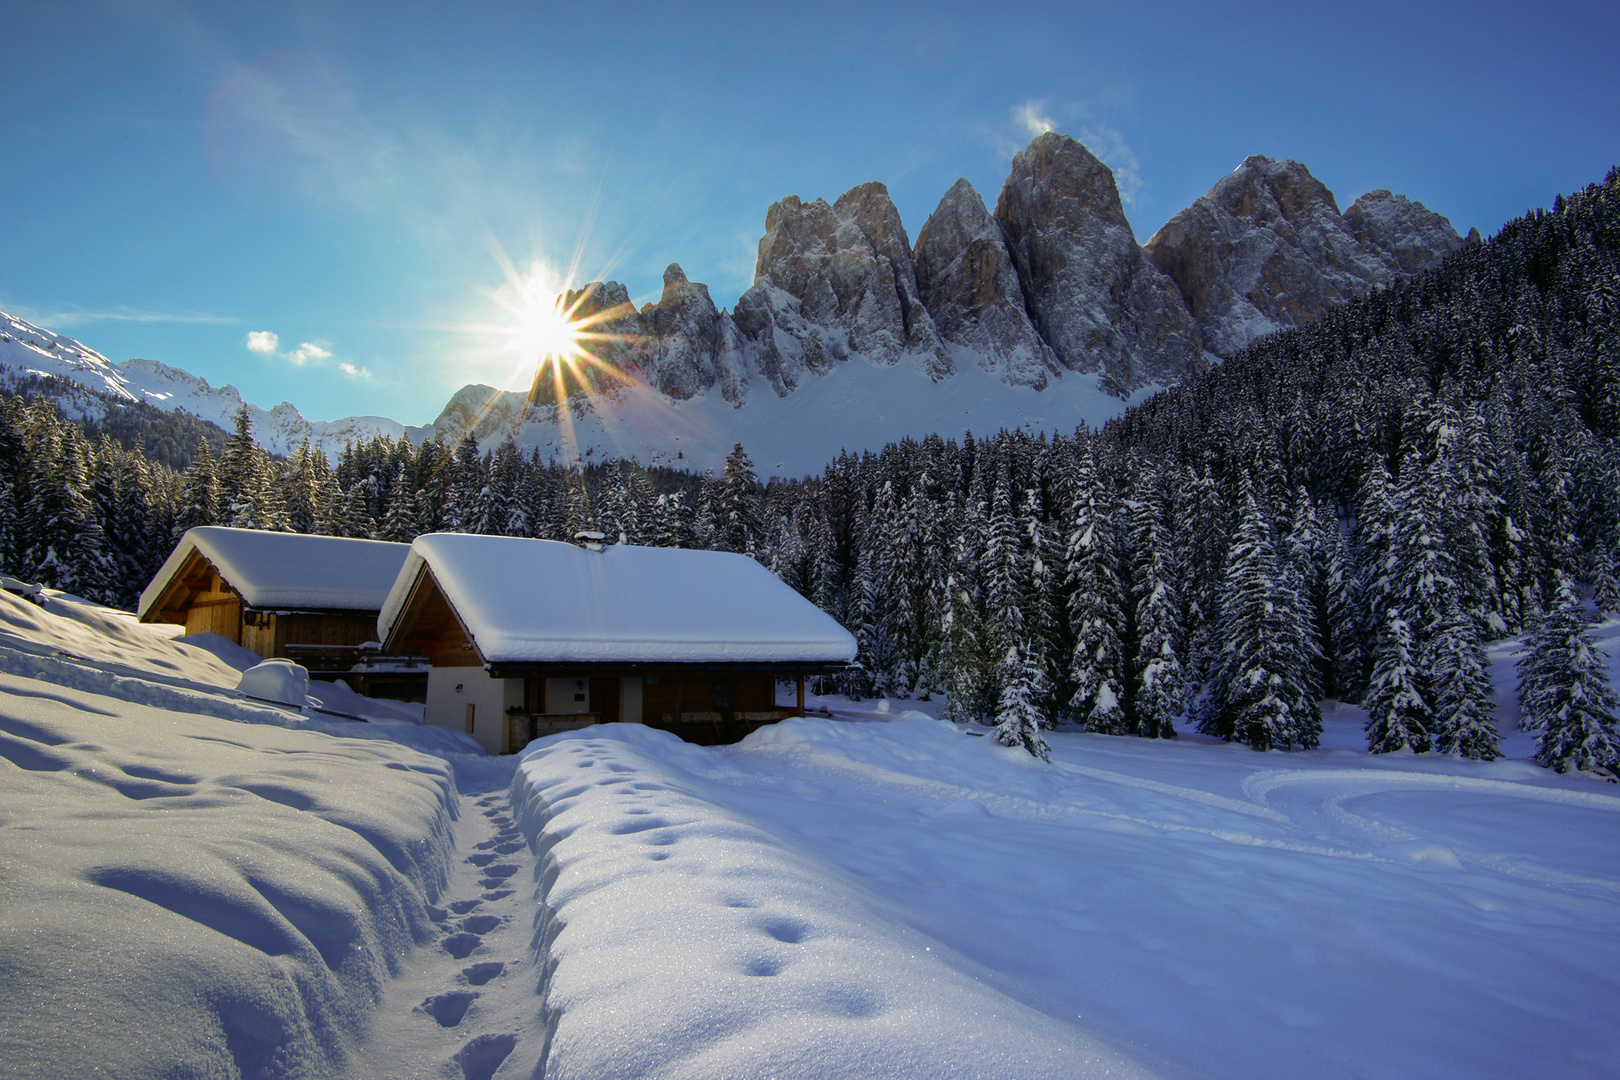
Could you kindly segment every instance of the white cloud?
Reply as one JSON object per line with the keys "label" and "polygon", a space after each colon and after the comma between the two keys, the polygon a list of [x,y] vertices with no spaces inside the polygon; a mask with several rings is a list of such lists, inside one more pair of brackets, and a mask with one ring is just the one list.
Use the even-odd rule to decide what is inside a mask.
{"label": "white cloud", "polygon": [[319,342],[304,342],[296,349],[287,354],[286,358],[296,366],[302,366],[312,360],[320,361],[331,357],[332,353]]}
{"label": "white cloud", "polygon": [[347,362],[340,362],[338,366],[340,371],[352,378],[360,378],[367,379],[371,378],[371,374],[367,368],[357,366]]}
{"label": "white cloud", "polygon": [[[329,347],[330,343],[322,340],[304,342],[289,351],[280,351],[280,336],[271,331],[251,331],[246,338],[246,347],[254,353],[284,360],[298,367],[302,367],[313,362],[318,365],[334,356]],[[351,365],[339,364],[347,374],[356,374]]]}
{"label": "white cloud", "polygon": [[1031,100],[1016,106],[1012,111],[1013,122],[1026,132],[1029,138],[1034,138],[1049,131],[1055,130],[1057,126],[1046,114],[1046,102]]}

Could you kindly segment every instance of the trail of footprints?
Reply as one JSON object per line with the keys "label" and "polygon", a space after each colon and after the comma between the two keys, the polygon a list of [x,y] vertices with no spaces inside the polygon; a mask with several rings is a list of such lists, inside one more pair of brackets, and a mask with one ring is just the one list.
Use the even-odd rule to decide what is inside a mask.
{"label": "trail of footprints", "polygon": [[[454,987],[427,997],[414,1009],[447,1030],[480,1020],[478,1003],[501,988],[513,974],[511,961],[479,958],[488,952],[485,938],[510,923],[519,906],[513,879],[519,872],[527,846],[511,816],[505,795],[492,792],[474,804],[495,833],[477,844],[465,861],[471,868],[478,895],[450,900],[442,907],[429,907],[429,912],[445,933],[438,946],[455,961],[470,961],[452,976]],[[489,1080],[518,1046],[517,1034],[485,1031],[465,1040],[448,1064],[459,1067],[464,1080]],[[533,992],[527,986],[518,992]]]}

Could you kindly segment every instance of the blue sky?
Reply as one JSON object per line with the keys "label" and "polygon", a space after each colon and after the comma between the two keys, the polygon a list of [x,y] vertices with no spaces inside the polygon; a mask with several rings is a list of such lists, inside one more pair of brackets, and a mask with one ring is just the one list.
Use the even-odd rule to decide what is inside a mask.
{"label": "blue sky", "polygon": [[380,4],[13,1],[0,70],[0,308],[74,336],[117,360],[149,356],[234,386],[263,407],[289,399],[313,420],[371,413],[422,424],[465,382],[527,384],[532,364],[508,348],[498,290],[533,266],[625,281],[638,303],[657,298],[664,266],[676,261],[725,308],[748,286],[768,204],[788,194],[829,199],[867,179],[887,183],[912,238],[955,179],[965,175],[992,207],[1013,155],[1043,123],[1081,139],[1114,168],[1140,241],[1251,153],[1300,159],[1347,205],[1367,189],[1387,186],[1487,235],[1513,216],[1599,178],[1620,159],[1620,4],[1100,4],[557,5],[499,0]]}

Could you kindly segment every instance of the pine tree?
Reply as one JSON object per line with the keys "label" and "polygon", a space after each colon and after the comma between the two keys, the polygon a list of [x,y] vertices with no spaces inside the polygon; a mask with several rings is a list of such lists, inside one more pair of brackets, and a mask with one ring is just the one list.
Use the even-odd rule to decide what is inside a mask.
{"label": "pine tree", "polygon": [[1430,651],[1435,702],[1434,720],[1432,726],[1434,747],[1437,751],[1480,760],[1493,760],[1500,756],[1498,745],[1499,738],[1492,721],[1491,682],[1485,650],[1479,639],[1478,622],[1458,609],[1442,628]]}
{"label": "pine tree", "polygon": [[457,445],[452,462],[445,471],[449,474],[443,526],[447,532],[473,532],[477,498],[487,485],[486,469],[475,435],[469,432]]}
{"label": "pine tree", "polygon": [[269,505],[267,456],[254,440],[251,419],[244,404],[237,412],[234,431],[218,461],[219,523],[231,527],[249,529],[268,529],[276,527]]}
{"label": "pine tree", "polygon": [[686,521],[683,493],[677,491],[658,495],[654,502],[652,546],[677,548],[689,546],[689,528]]}
{"label": "pine tree", "polygon": [[406,480],[404,468],[400,466],[391,485],[384,519],[378,528],[377,539],[401,543],[411,543],[417,535],[416,529],[415,496]]}
{"label": "pine tree", "polygon": [[1197,725],[1202,732],[1245,743],[1258,750],[1297,745],[1309,749],[1319,745],[1321,729],[1320,711],[1308,691],[1310,675],[1299,667],[1305,651],[1298,638],[1298,599],[1281,575],[1271,537],[1271,526],[1244,474],[1239,530],[1229,553],[1220,611],[1221,660]]}
{"label": "pine tree", "polygon": [[754,473],[751,461],[741,443],[736,443],[727,459],[718,494],[718,504],[714,509],[715,531],[713,549],[756,555],[764,539],[763,510],[759,483]]}
{"label": "pine tree", "polygon": [[182,505],[176,516],[174,541],[178,541],[183,533],[191,528],[216,524],[218,512],[218,491],[214,460],[206,442],[200,440],[193,454],[191,468],[187,471],[182,494]]}
{"label": "pine tree", "polygon": [[1363,571],[1341,526],[1335,521],[1328,529],[1328,565],[1324,584],[1327,602],[1327,652],[1329,663],[1329,677],[1324,687],[1325,695],[1352,702],[1359,701],[1367,685],[1369,651],[1365,637],[1366,617],[1366,602]]}
{"label": "pine tree", "polygon": [[1431,749],[1430,726],[1432,715],[1427,703],[1423,676],[1417,667],[1411,632],[1399,609],[1392,607],[1386,610],[1384,621],[1373,655],[1373,670],[1365,701],[1369,717],[1366,728],[1370,753],[1379,753],[1406,750],[1422,753]]}
{"label": "pine tree", "polygon": [[1136,598],[1134,651],[1130,668],[1132,675],[1131,711],[1135,733],[1148,737],[1174,738],[1174,718],[1185,709],[1187,681],[1176,644],[1180,636],[1179,607],[1165,563],[1167,549],[1159,523],[1159,505],[1150,487],[1145,485],[1131,511],[1130,545],[1134,554],[1133,585]]}
{"label": "pine tree", "polygon": [[1117,631],[1124,626],[1123,601],[1112,536],[1114,507],[1111,496],[1097,476],[1092,451],[1083,447],[1078,451],[1069,479],[1070,502],[1064,588],[1073,647],[1067,674],[1073,687],[1066,713],[1088,731],[1125,735],[1129,729],[1123,698],[1127,680],[1124,648]]}
{"label": "pine tree", "polygon": [[1000,679],[1002,686],[996,717],[995,737],[1002,746],[1021,747],[1042,761],[1051,762],[1050,750],[1040,730],[1041,714],[1038,702],[1044,691],[1040,669],[1032,659],[1021,655],[1017,644],[1010,646],[1001,666]]}
{"label": "pine tree", "polygon": [[1527,729],[1537,732],[1537,762],[1562,773],[1572,768],[1620,781],[1620,731],[1615,714],[1620,701],[1609,679],[1605,653],[1593,643],[1584,605],[1566,578],[1559,583],[1556,605],[1529,640],[1519,663],[1521,708]]}

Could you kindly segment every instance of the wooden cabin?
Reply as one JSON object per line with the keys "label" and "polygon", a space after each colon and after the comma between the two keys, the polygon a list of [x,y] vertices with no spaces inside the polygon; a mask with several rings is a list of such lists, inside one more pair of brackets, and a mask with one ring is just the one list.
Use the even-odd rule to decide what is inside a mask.
{"label": "wooden cabin", "polygon": [[[728,553],[615,545],[598,551],[553,541],[433,533],[417,538],[377,621],[384,652],[420,653],[430,660],[425,722],[466,730],[492,752],[516,752],[534,737],[603,722],[641,722],[702,743],[732,742],[763,724],[803,712],[803,678],[843,670],[856,656],[856,642],[841,626],[751,558]],[[785,678],[798,682],[797,708],[777,706],[777,683]]]}
{"label": "wooden cabin", "polygon": [[137,613],[142,621],[183,624],[187,633],[215,633],[265,658],[287,658],[307,668],[318,678],[345,677],[357,691],[377,696],[422,700],[426,690],[425,671],[367,663],[375,654],[376,618],[410,550],[407,544],[219,527],[189,529],[141,595]]}

